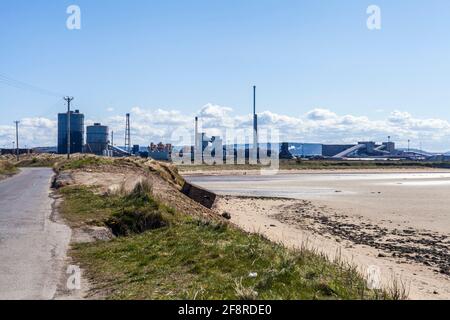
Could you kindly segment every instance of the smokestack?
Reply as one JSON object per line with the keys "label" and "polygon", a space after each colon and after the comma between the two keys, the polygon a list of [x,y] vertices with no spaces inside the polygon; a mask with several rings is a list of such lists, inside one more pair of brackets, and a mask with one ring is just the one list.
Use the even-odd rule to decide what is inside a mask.
{"label": "smokestack", "polygon": [[131,137],[130,120],[130,113],[127,113],[126,116],[126,122],[125,139],[125,148],[128,153],[131,153]]}
{"label": "smokestack", "polygon": [[258,118],[256,112],[256,86],[253,86],[253,127],[254,133],[253,142],[253,146],[255,154],[256,159],[254,160],[258,161],[259,156],[258,151],[259,151],[258,132]]}
{"label": "smokestack", "polygon": [[256,107],[256,86],[254,86],[253,89],[253,110],[254,128],[254,132],[256,133],[256,137],[255,144],[256,146],[257,140],[258,124],[257,120]]}
{"label": "smokestack", "polygon": [[253,114],[255,117],[256,113],[256,86],[253,86]]}
{"label": "smokestack", "polygon": [[194,160],[196,164],[198,160],[200,155],[200,151],[199,134],[199,124],[198,117],[195,117],[195,129],[194,144],[195,142],[194,151]]}
{"label": "smokestack", "polygon": [[199,131],[198,122],[198,117],[195,117],[195,146],[197,149],[198,145],[198,135]]}

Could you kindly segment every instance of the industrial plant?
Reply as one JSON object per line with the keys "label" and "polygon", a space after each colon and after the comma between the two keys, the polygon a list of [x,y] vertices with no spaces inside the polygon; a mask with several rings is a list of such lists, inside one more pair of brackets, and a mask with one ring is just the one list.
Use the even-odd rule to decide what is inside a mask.
{"label": "industrial plant", "polygon": [[[130,114],[125,114],[125,128],[124,147],[119,147],[114,144],[114,135],[107,126],[97,123],[87,126],[85,131],[84,116],[79,110],[70,111],[70,99],[68,103],[68,113],[58,113],[58,141],[56,153],[61,154],[88,153],[97,155],[114,157],[137,156],[163,161],[172,161],[174,154],[178,157],[189,154],[182,163],[207,163],[209,158],[223,159],[224,163],[229,162],[237,163],[238,158],[244,159],[245,163],[249,163],[251,159],[255,159],[258,163],[261,156],[269,156],[276,150],[280,159],[294,159],[299,158],[303,159],[351,160],[404,160],[427,161],[450,161],[449,156],[428,153],[419,150],[397,149],[395,143],[388,137],[387,141],[379,143],[372,141],[362,141],[352,144],[335,144],[275,142],[268,142],[266,147],[260,147],[258,131],[258,116],[256,110],[256,87],[253,86],[253,114],[252,118],[253,130],[252,144],[240,144],[226,145],[220,136],[208,136],[206,132],[200,132],[199,125],[200,118],[195,116],[194,133],[194,142],[192,146],[174,146],[168,143],[152,143],[142,151],[139,145],[131,145],[131,127]],[[1,153],[9,153],[8,149],[2,149]],[[20,153],[30,152],[30,150],[21,150]]]}
{"label": "industrial plant", "polygon": [[[65,98],[68,103],[68,113],[58,113],[58,138],[57,153],[62,154],[87,153],[102,156],[111,156],[115,157],[132,156],[138,156],[163,161],[171,161],[173,152],[175,148],[171,144],[155,143],[150,144],[146,151],[141,151],[140,146],[131,144],[131,127],[130,114],[126,113],[125,130],[125,142],[123,148],[114,145],[113,139],[113,132],[111,132],[111,141],[108,126],[97,123],[86,127],[86,143],[84,143],[85,134],[84,115],[78,110],[70,111],[70,102],[74,99],[69,97]],[[199,163],[203,163],[205,159],[205,151],[210,146],[209,155],[211,156],[226,159],[226,146],[224,146],[221,137],[217,136],[208,137],[205,132],[199,132],[199,118],[195,117],[195,132],[194,145],[189,148],[178,148],[178,153],[190,153],[192,162]],[[252,149],[254,153],[255,158],[259,160],[258,123],[256,111],[256,87],[253,87],[253,96],[254,100],[253,107],[253,145]],[[251,155],[249,146],[245,153],[246,159],[250,159]],[[237,157],[239,146],[233,146],[235,159]]]}

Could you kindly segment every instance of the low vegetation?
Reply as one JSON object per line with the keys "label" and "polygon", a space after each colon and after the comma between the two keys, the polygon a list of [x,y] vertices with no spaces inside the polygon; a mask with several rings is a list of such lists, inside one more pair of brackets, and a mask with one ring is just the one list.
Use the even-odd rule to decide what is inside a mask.
{"label": "low vegetation", "polygon": [[294,251],[273,243],[257,235],[250,235],[224,222],[202,219],[182,214],[159,203],[152,195],[152,186],[144,181],[129,193],[121,189],[109,194],[98,194],[95,188],[70,186],[60,189],[64,199],[60,212],[71,225],[94,224],[108,225],[118,237],[112,240],[74,245],[71,251],[72,258],[86,270],[93,286],[91,293],[107,299],[386,299],[394,297],[388,292],[367,290],[365,281],[355,268],[340,261],[329,262],[324,256],[305,249]]}
{"label": "low vegetation", "polygon": [[115,162],[112,158],[100,157],[89,155],[84,155],[86,156],[79,155],[70,160],[62,159],[54,164],[54,168],[56,171],[73,170],[86,168],[91,167],[96,167],[102,165],[111,165]]}
{"label": "low vegetation", "polygon": [[0,161],[8,161],[13,164],[17,167],[52,167],[56,162],[60,161],[66,157],[62,155],[48,154],[21,154],[18,161],[15,155],[10,154],[8,155],[4,155],[0,156]]}
{"label": "low vegetation", "polygon": [[280,164],[281,169],[357,169],[366,169],[389,168],[397,169],[418,168],[450,168],[450,162],[431,162],[409,161],[405,160],[399,161],[392,160],[376,161],[342,161],[320,160],[283,160]]}
{"label": "low vegetation", "polygon": [[[279,169],[284,170],[322,170],[329,169],[333,170],[346,169],[389,169],[428,168],[437,168],[450,169],[450,162],[430,162],[408,161],[343,161],[321,160],[302,160],[280,160]],[[200,171],[204,170],[209,171],[236,170],[258,170],[262,167],[258,165],[241,164],[243,165],[183,165],[179,166],[180,172],[193,171]]]}
{"label": "low vegetation", "polygon": [[20,167],[47,167],[51,168],[52,167],[59,161],[65,157],[60,155],[39,154],[37,155],[31,155],[24,157],[22,155],[22,159],[16,164]]}
{"label": "low vegetation", "polygon": [[12,163],[9,161],[4,160],[0,160],[0,179],[2,175],[3,176],[9,176],[14,174],[18,172],[18,170],[16,166]]}
{"label": "low vegetation", "polygon": [[72,253],[74,257],[87,270],[96,290],[108,287],[107,298],[112,299],[366,299],[386,296],[367,290],[365,282],[355,270],[344,264],[330,263],[324,257],[305,250],[296,252],[291,252],[258,236],[246,234],[234,228],[184,217],[171,226],[127,237],[122,237],[111,241],[76,245]]}

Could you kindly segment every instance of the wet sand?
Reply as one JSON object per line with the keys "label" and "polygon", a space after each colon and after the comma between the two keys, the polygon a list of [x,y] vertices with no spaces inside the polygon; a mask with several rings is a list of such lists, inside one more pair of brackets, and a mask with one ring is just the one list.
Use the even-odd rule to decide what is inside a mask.
{"label": "wet sand", "polygon": [[404,226],[435,231],[450,234],[450,171],[426,173],[422,172],[410,173],[305,173],[281,174],[276,176],[258,176],[254,175],[240,176],[194,176],[186,177],[188,181],[223,195],[270,197],[279,197],[314,201],[316,204],[325,205],[344,211],[349,215],[360,215],[378,222],[395,226]]}
{"label": "wet sand", "polygon": [[307,238],[310,245],[330,255],[334,255],[339,249],[342,256],[358,264],[363,270],[371,264],[381,267],[384,285],[389,285],[394,277],[400,278],[408,287],[412,299],[450,299],[450,196],[450,171],[436,171],[426,172],[422,170],[409,172],[360,171],[356,172],[284,173],[273,177],[252,175],[208,176],[187,176],[188,181],[224,195],[216,202],[216,210],[230,212],[234,223],[249,231],[261,232],[275,241],[281,241],[290,246],[301,246]]}

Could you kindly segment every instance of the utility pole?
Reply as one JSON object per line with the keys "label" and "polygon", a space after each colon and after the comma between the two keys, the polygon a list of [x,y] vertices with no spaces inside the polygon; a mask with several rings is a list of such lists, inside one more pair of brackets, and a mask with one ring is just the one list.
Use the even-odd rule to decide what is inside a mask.
{"label": "utility pole", "polygon": [[114,146],[114,131],[111,131],[111,145]]}
{"label": "utility pole", "polygon": [[19,145],[18,130],[18,126],[20,122],[21,121],[14,121],[16,128],[16,151],[17,161],[19,161]]}
{"label": "utility pole", "polygon": [[408,139],[408,154],[410,151],[410,139]]}
{"label": "utility pole", "polygon": [[67,103],[67,145],[67,159],[70,159],[71,147],[70,148],[71,142],[71,135],[70,114],[70,105],[74,98],[72,97],[66,96],[68,97],[64,97],[64,99]]}

